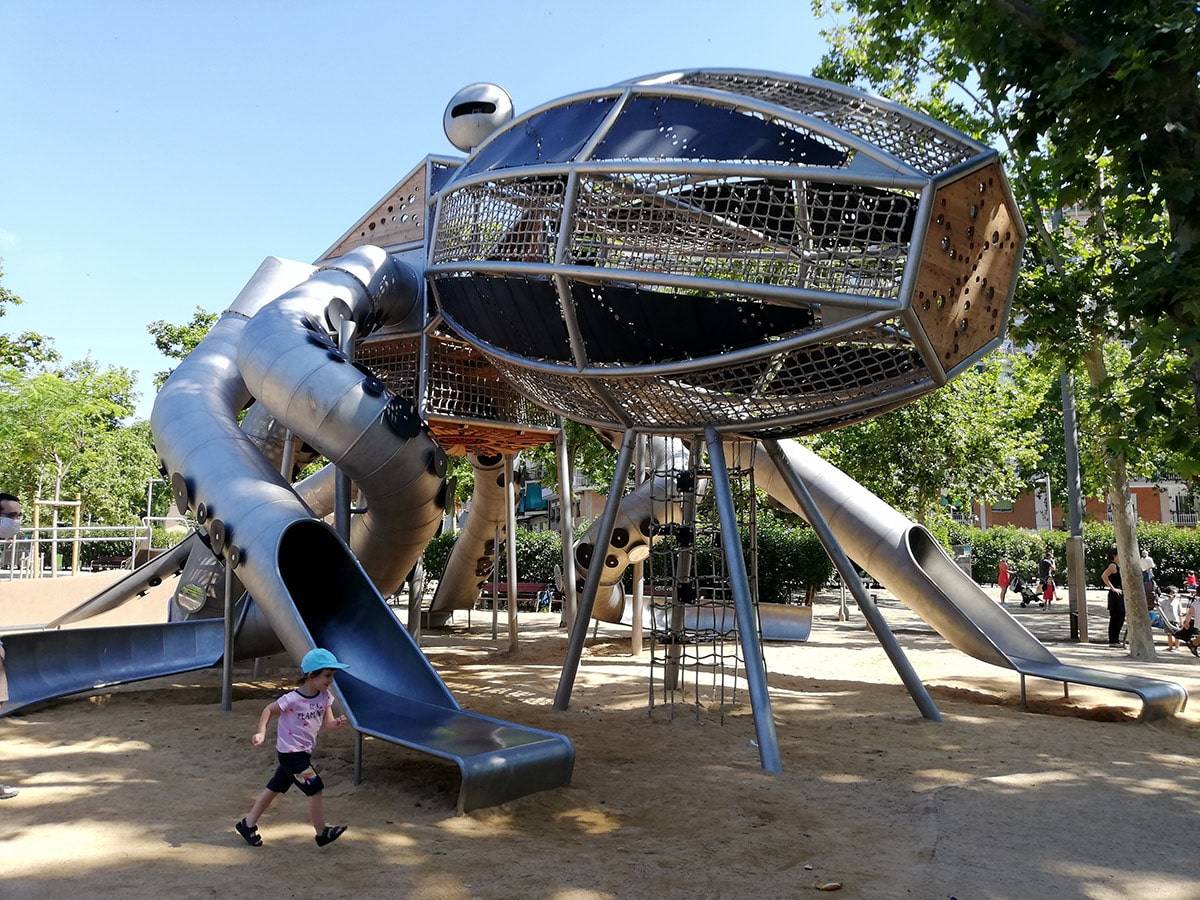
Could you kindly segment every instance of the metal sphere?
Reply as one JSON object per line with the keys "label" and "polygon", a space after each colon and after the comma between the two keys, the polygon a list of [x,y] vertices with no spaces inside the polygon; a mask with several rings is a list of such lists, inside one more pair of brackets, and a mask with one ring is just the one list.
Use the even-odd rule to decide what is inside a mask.
{"label": "metal sphere", "polygon": [[479,145],[490,135],[513,119],[513,106],[511,98],[502,87],[489,83],[473,83],[459,90],[449,102],[444,113],[443,125],[446,136],[457,149],[467,153]]}

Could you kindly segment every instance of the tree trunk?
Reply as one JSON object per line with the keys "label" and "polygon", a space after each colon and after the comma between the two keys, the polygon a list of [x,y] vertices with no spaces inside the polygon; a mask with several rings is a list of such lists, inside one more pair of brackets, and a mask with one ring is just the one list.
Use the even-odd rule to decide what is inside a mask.
{"label": "tree trunk", "polygon": [[[1137,515],[1128,485],[1126,459],[1123,453],[1111,453],[1106,442],[1102,441],[1103,453],[1107,468],[1109,503],[1112,509],[1114,532],[1125,604],[1130,656],[1136,659],[1156,659],[1156,654],[1149,619],[1136,532]],[[1101,341],[1096,341],[1083,356],[1092,387],[1098,390],[1107,376]]]}

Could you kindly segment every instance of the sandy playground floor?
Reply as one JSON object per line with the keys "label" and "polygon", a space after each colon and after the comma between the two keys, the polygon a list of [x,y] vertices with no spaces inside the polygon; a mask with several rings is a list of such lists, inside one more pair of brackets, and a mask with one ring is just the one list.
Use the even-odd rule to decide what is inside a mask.
{"label": "sandy playground floor", "polygon": [[[261,821],[266,847],[249,849],[230,828],[271,773],[272,753],[248,742],[260,707],[286,688],[291,669],[269,669],[257,680],[240,671],[232,715],[219,712],[216,672],[164,679],[55,703],[0,722],[0,781],[18,786],[21,795],[0,805],[0,897],[318,896],[505,897],[816,897],[816,885],[839,882],[844,898],[1200,898],[1200,861],[1194,848],[1200,802],[1200,661],[1178,652],[1140,670],[1184,681],[1195,698],[1185,717],[1155,725],[1133,722],[1134,705],[1118,695],[1075,687],[1067,702],[1056,685],[1031,683],[1031,712],[1018,708],[1015,677],[960,654],[886,598],[881,605],[946,717],[941,724],[923,722],[859,616],[839,625],[833,604],[818,604],[814,639],[806,645],[767,648],[770,683],[785,772],[773,778],[760,772],[748,704],[720,724],[714,713],[647,716],[647,658],[630,657],[627,630],[603,627],[584,657],[572,710],[558,714],[550,704],[566,639],[549,615],[522,615],[522,649],[513,657],[492,642],[485,615],[475,613],[473,629],[429,640],[431,659],[465,707],[568,734],[578,750],[573,786],[460,817],[453,816],[456,770],[393,745],[367,740],[365,783],[352,785],[352,733],[323,735],[318,750],[330,818],[352,826],[342,841],[319,851],[312,842],[302,797],[287,795]],[[43,623],[116,576],[102,575],[34,584],[0,583],[0,625]],[[1116,669],[1133,665],[1108,647],[1051,644],[1064,660]],[[162,598],[150,596],[110,615],[104,624],[161,619]],[[1064,630],[1065,615],[1017,611],[1050,642]]]}

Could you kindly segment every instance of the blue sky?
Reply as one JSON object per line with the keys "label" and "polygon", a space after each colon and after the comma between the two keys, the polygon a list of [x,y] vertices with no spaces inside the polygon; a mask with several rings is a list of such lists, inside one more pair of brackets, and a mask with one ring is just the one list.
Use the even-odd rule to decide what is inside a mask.
{"label": "blue sky", "polygon": [[195,306],[223,310],[266,255],[312,261],[428,152],[455,153],[440,130],[444,107],[457,88],[474,81],[493,81],[507,87],[519,112],[564,94],[674,67],[738,66],[807,74],[824,49],[807,2],[726,2],[478,3],[239,3],[7,2],[0,4],[0,255],[7,273],[3,283],[26,300],[0,322],[0,331],[32,329],[52,336],[66,360],[86,356],[140,371],[140,415],[147,416],[153,399],[152,374],[167,366],[145,330],[151,320],[185,321]]}

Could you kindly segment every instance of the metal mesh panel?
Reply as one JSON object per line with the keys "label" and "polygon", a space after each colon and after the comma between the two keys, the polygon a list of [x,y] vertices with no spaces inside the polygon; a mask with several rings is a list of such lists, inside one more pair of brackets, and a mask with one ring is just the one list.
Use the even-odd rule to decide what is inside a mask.
{"label": "metal mesh panel", "polygon": [[860,98],[782,78],[744,74],[696,72],[685,76],[677,83],[738,93],[793,109],[803,114],[821,118],[879,147],[921,171],[936,174],[979,154],[978,150],[933,128]]}
{"label": "metal mesh panel", "polygon": [[788,434],[814,431],[873,415],[873,408],[847,413],[837,412],[844,404],[880,395],[880,406],[887,405],[886,393],[928,380],[928,372],[920,356],[894,322],[846,335],[826,342],[741,363],[674,375],[627,376],[616,367],[612,378],[553,376],[521,370],[498,361],[496,366],[522,390],[547,405],[588,420],[616,423],[592,385],[611,396],[629,421],[645,429],[689,430],[699,423],[711,423],[720,428],[753,428],[754,423],[767,420],[808,418],[825,423],[819,428],[807,421],[787,426]]}
{"label": "metal mesh panel", "polygon": [[567,262],[609,268],[642,270],[887,297],[898,294],[918,198],[914,193],[830,184],[727,177],[685,180],[674,174],[581,177]]}
{"label": "metal mesh panel", "polygon": [[556,178],[522,178],[484,183],[453,191],[443,197],[433,257],[434,263],[475,260],[552,263],[561,216],[565,179]]}
{"label": "metal mesh panel", "polygon": [[[425,413],[456,418],[509,423],[547,428],[556,426],[553,415],[530,402],[503,379],[485,355],[464,342],[432,335],[429,340],[429,369],[426,382]],[[392,391],[407,398],[416,396],[419,342],[415,337],[395,340],[363,343],[357,352],[356,360],[371,370]]]}
{"label": "metal mesh panel", "polygon": [[510,365],[498,359],[492,359],[498,371],[512,382],[517,389],[534,399],[573,418],[597,422],[614,422],[613,414],[601,398],[596,395],[586,379],[551,375],[541,372],[528,370]]}
{"label": "metal mesh panel", "polygon": [[673,376],[625,378],[605,383],[616,401],[633,420],[649,427],[681,428],[696,422],[709,422],[721,427],[779,418],[798,417],[827,409],[833,411],[842,405],[920,381],[927,375],[922,359],[904,337],[889,328],[876,328],[845,336],[837,340],[739,364]]}
{"label": "metal mesh panel", "polygon": [[355,362],[365,367],[381,380],[388,389],[397,395],[415,402],[418,389],[419,355],[419,342],[417,338],[403,338],[387,341],[360,342],[355,351]]}

